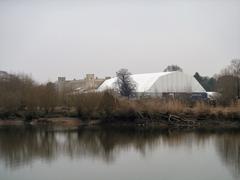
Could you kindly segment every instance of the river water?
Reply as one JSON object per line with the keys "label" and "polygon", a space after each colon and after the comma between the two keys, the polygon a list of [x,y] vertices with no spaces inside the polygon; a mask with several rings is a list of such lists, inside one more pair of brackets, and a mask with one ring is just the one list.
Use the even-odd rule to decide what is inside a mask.
{"label": "river water", "polygon": [[240,179],[240,131],[206,131],[200,130],[192,132],[154,129],[124,128],[67,128],[45,127],[17,126],[6,127],[0,127],[0,180],[88,180],[184,180],[233,180]]}

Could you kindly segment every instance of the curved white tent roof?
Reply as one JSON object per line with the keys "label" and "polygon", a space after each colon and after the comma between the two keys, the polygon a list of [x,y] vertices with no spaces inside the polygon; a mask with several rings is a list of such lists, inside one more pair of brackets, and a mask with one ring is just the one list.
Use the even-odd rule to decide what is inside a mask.
{"label": "curved white tent roof", "polygon": [[[190,76],[182,72],[175,71],[173,72],[165,72],[155,73],[137,74],[131,75],[131,77],[136,84],[136,92],[139,93],[163,93],[174,92],[178,93],[195,92],[206,92],[202,86],[199,83],[193,76]],[[115,83],[117,79],[116,77],[106,80],[98,89],[98,91],[103,91],[109,89],[114,89],[116,88]]]}

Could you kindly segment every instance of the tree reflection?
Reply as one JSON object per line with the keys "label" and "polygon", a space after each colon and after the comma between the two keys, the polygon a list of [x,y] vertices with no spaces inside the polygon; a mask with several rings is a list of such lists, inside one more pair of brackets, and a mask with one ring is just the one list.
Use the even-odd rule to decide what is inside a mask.
{"label": "tree reflection", "polygon": [[61,129],[59,130],[52,127],[9,127],[9,128],[0,128],[0,161],[4,162],[6,167],[14,168],[18,168],[24,165],[28,165],[32,163],[36,160],[43,160],[50,163],[51,162],[63,155],[73,159],[84,158],[86,157],[103,161],[106,163],[113,163],[118,157],[121,152],[128,151],[129,149],[133,149],[144,156],[148,153],[160,147],[169,147],[173,149],[183,146],[189,149],[196,146],[202,148],[212,140],[214,140],[218,152],[223,162],[233,170],[235,174],[239,175],[240,155],[240,133],[234,133],[224,132],[224,133],[204,131],[192,132],[175,131],[154,129],[124,128],[96,128],[86,129],[82,128],[74,129]]}
{"label": "tree reflection", "polygon": [[53,133],[46,131],[37,131],[31,128],[19,128],[15,128],[11,127],[0,131],[0,159],[3,159],[6,165],[6,166],[15,167],[21,166],[24,163],[30,163],[36,158],[42,158],[46,160],[50,160],[55,158],[55,156],[57,148],[57,144],[54,133]]}
{"label": "tree reflection", "polygon": [[237,177],[240,177],[240,133],[238,132],[231,132],[233,133],[222,134],[222,135],[217,137],[216,140],[216,147],[217,151],[220,156],[222,160],[225,164],[232,172],[233,175]]}

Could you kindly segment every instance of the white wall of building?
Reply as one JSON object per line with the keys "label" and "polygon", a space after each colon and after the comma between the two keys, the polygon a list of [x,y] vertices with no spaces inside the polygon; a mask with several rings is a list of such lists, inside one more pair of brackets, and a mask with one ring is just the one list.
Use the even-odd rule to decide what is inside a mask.
{"label": "white wall of building", "polygon": [[[176,72],[165,72],[155,73],[137,74],[131,75],[131,77],[136,84],[136,92],[139,94],[154,95],[155,93],[158,97],[159,96],[163,93],[195,93],[206,92],[205,90],[195,78],[182,72],[174,71]],[[115,89],[116,87],[115,83],[117,79],[116,77],[106,80],[98,89],[98,91],[103,91],[109,89]]]}

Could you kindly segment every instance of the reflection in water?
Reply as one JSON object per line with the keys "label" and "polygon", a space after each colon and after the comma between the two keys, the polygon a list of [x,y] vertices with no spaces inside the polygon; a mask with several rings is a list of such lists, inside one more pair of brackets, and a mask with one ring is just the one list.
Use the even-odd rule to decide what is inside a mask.
{"label": "reflection in water", "polygon": [[57,154],[58,144],[56,140],[54,132],[41,131],[41,130],[37,131],[31,128],[15,128],[11,127],[9,128],[0,130],[0,159],[5,161],[6,166],[15,167],[21,166],[23,164],[27,163],[31,163],[35,158],[39,158],[47,160],[53,160]]}
{"label": "reflection in water", "polygon": [[217,151],[224,163],[233,170],[235,175],[239,175],[240,161],[240,132],[231,133],[227,132],[219,134],[220,133],[200,132],[190,133],[163,131],[151,129],[146,130],[140,129],[114,129],[102,128],[86,129],[64,130],[58,130],[50,128],[18,127],[0,128],[0,161],[4,162],[6,167],[15,168],[30,164],[39,159],[50,162],[58,158],[59,155],[65,155],[71,158],[80,158],[85,157],[99,159],[107,163],[113,163],[117,158],[121,151],[126,151],[133,148],[144,156],[149,152],[152,151],[160,146],[175,148],[180,146],[184,146],[191,149],[193,147],[205,147],[208,143],[213,141],[216,147]]}
{"label": "reflection in water", "polygon": [[226,164],[228,168],[230,168],[233,173],[236,177],[240,177],[240,133],[227,133],[229,134],[224,134],[220,136],[216,139],[216,147],[219,154],[224,163]]}
{"label": "reflection in water", "polygon": [[53,160],[61,153],[73,158],[80,156],[87,156],[93,158],[100,158],[109,164],[114,161],[119,151],[133,147],[144,155],[147,149],[151,150],[159,144],[159,136],[161,136],[163,141],[168,142],[173,145],[177,143],[178,139],[177,137],[174,143],[167,140],[168,136],[166,132],[162,133],[158,131],[145,131],[133,129],[99,129],[99,128],[90,130],[78,129],[79,130],[56,131],[52,129],[40,128],[27,127],[23,128],[10,127],[5,129],[0,129],[0,159],[3,159],[7,166],[13,167],[17,167],[39,158],[49,161]]}

